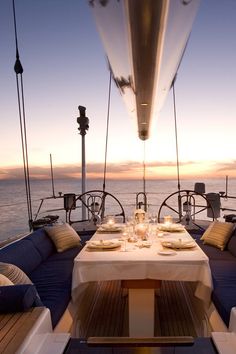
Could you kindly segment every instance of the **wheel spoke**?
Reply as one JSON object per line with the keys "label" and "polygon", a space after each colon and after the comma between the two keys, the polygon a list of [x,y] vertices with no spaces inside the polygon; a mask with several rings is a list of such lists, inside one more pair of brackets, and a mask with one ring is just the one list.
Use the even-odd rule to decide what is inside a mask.
{"label": "wheel spoke", "polygon": [[203,208],[191,214],[191,216],[194,216],[206,210],[208,208],[206,207],[201,207]]}
{"label": "wheel spoke", "polygon": [[[101,219],[105,217],[106,202],[106,198],[108,198],[114,201],[119,207],[121,211],[119,212],[115,215],[113,216],[122,216],[123,220],[124,223],[125,221],[125,215],[123,207],[117,198],[111,194],[105,191],[99,190],[93,190],[86,192],[77,197],[77,198],[74,205],[73,206],[75,211],[77,209],[76,204],[77,200],[78,201],[83,205],[81,206],[85,206],[88,211],[92,216],[91,221],[92,219],[95,225],[100,219]],[[75,221],[71,219],[72,207],[71,207],[69,211],[69,223],[71,224],[84,221],[89,221],[89,219],[83,220],[77,220]],[[98,210],[92,208],[92,207],[93,202],[95,205],[95,203],[100,200],[101,201],[98,206]],[[91,204],[89,204],[89,199],[91,198],[92,199],[92,204]]]}
{"label": "wheel spoke", "polygon": [[165,206],[177,214],[179,214],[179,212],[175,209],[169,205],[165,203]]}
{"label": "wheel spoke", "polygon": [[[200,214],[206,210],[210,209],[212,213],[212,218],[214,221],[214,211],[210,203],[204,195],[191,190],[183,190],[172,193],[168,196],[163,202],[160,207],[158,213],[158,222],[160,222],[162,218],[161,217],[162,211],[167,208],[179,216],[179,221],[182,221],[186,223],[186,220],[190,219],[191,223],[199,227],[200,229],[200,226],[194,223],[192,219],[196,215]],[[200,205],[204,203],[199,203],[199,201],[197,206],[195,201],[200,199],[199,198],[203,199],[206,205],[206,206]],[[176,206],[176,202],[178,206],[178,209],[170,205],[171,202]],[[196,208],[200,208],[201,209],[196,211]],[[193,211],[190,207],[194,207]]]}

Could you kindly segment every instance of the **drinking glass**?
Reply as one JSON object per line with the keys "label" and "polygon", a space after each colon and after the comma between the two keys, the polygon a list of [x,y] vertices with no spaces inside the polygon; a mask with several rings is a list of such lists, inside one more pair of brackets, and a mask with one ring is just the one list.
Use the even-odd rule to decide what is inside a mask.
{"label": "drinking glass", "polygon": [[122,251],[126,252],[128,251],[127,247],[127,243],[129,238],[129,230],[127,226],[125,226],[122,233],[122,238],[123,244]]}
{"label": "drinking glass", "polygon": [[151,213],[150,218],[150,220],[152,224],[156,224],[157,222],[157,214],[155,213]]}

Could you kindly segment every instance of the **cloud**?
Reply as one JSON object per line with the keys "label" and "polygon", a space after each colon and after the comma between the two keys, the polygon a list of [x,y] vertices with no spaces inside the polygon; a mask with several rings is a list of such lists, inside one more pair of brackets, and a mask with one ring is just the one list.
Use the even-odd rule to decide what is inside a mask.
{"label": "cloud", "polygon": [[236,161],[234,160],[230,162],[225,162],[217,163],[217,169],[216,167],[217,172],[223,172],[227,173],[232,172],[235,174],[236,168]]}
{"label": "cloud", "polygon": [[[107,178],[140,178],[143,174],[143,164],[137,161],[122,161],[124,162],[108,163],[107,165],[106,174]],[[164,177],[164,175],[171,177],[172,173],[174,178],[175,176],[176,161],[154,161],[145,163],[147,175],[147,178]],[[81,178],[81,164],[64,164],[64,165],[53,166],[53,175],[55,179],[74,178]],[[0,180],[9,179],[24,179],[24,172],[23,167],[15,166],[17,167],[4,167],[0,168]],[[86,166],[86,174],[88,178],[103,178],[104,170],[104,163],[101,162],[97,163],[88,162]],[[50,167],[40,166],[30,166],[29,169],[31,179],[51,179],[51,171]],[[214,162],[209,162],[209,166],[211,166],[211,173],[221,173],[236,170],[236,161],[226,163],[222,162],[218,163]],[[180,162],[180,167],[186,171],[190,170],[193,166],[198,167],[199,162],[187,161],[183,162]]]}

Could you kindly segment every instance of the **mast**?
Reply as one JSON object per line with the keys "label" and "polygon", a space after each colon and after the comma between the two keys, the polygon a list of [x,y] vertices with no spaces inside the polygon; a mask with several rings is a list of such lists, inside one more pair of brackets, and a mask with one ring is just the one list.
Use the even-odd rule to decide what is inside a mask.
{"label": "mast", "polygon": [[[86,168],[85,149],[85,136],[89,127],[89,120],[87,116],[86,118],[86,107],[80,106],[78,108],[81,116],[77,117],[77,123],[79,124],[79,128],[78,129],[82,138],[81,143],[82,141],[82,150],[81,148],[82,154],[82,162],[81,160],[82,166],[82,193],[83,195],[86,191]],[[82,203],[82,220],[85,220],[86,218],[86,209],[84,203]]]}

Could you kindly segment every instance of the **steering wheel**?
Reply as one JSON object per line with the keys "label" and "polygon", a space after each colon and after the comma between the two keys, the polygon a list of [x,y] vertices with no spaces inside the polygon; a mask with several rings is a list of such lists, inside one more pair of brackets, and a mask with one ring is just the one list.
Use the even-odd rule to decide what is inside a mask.
{"label": "steering wheel", "polygon": [[177,223],[182,223],[190,228],[196,226],[201,229],[203,229],[201,226],[197,224],[195,220],[195,216],[207,210],[207,212],[214,221],[215,219],[215,215],[214,210],[210,202],[205,195],[196,192],[192,190],[181,190],[171,194],[164,200],[159,209],[158,216],[158,223],[162,222],[165,215],[171,214]]}
{"label": "steering wheel", "polygon": [[[109,216],[120,217],[122,222],[125,223],[125,214],[124,209],[122,205],[118,199],[113,195],[105,191],[99,190],[91,190],[79,195],[71,206],[69,210],[68,216],[68,220],[70,224],[81,222],[89,221],[95,225],[100,223],[104,218],[109,215]],[[79,207],[81,216],[80,219],[75,220],[73,217],[76,213]],[[86,214],[85,218],[83,218],[82,213],[82,206],[85,210]]]}

